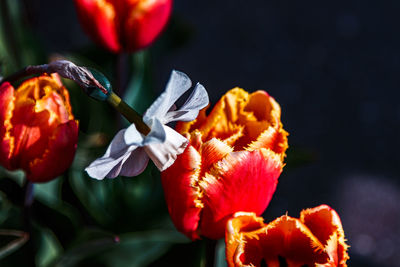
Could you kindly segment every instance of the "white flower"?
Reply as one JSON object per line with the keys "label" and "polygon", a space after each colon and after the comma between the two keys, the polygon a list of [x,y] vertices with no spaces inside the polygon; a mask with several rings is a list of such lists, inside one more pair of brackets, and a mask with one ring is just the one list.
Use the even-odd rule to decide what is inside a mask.
{"label": "white flower", "polygon": [[165,90],[148,109],[143,117],[143,121],[149,126],[151,130],[149,134],[145,136],[139,132],[133,123],[126,129],[119,131],[113,139],[104,155],[93,162],[85,169],[90,176],[97,179],[114,178],[120,175],[127,176],[135,176],[143,172],[147,164],[150,157],[161,172],[173,164],[177,156],[183,152],[187,145],[188,140],[171,128],[164,124],[174,121],[190,121],[195,119],[201,109],[208,105],[208,96],[204,87],[198,83],[189,97],[180,109],[176,109],[174,104],[192,85],[191,81],[183,72],[173,71]]}

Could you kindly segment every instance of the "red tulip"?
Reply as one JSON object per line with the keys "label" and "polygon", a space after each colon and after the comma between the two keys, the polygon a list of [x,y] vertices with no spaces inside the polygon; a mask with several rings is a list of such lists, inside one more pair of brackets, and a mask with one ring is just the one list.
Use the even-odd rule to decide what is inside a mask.
{"label": "red tulip", "polygon": [[0,128],[1,145],[0,149],[0,164],[10,170],[21,169],[26,172],[27,179],[33,182],[46,182],[56,177],[65,171],[71,164],[75,153],[78,135],[78,122],[74,120],[70,105],[68,92],[63,86],[57,75],[48,76],[44,75],[24,81],[16,90],[7,81],[0,86],[0,118],[3,122]]}
{"label": "red tulip", "polygon": [[283,160],[287,146],[287,134],[283,129],[280,120],[280,107],[266,92],[260,91],[250,94],[239,88],[231,90],[221,98],[207,117],[204,108],[194,122],[178,123],[176,128],[179,133],[186,135],[189,140],[189,144],[183,154],[179,155],[174,164],[162,173],[162,181],[169,213],[177,229],[192,239],[197,239],[202,235],[215,240],[223,237],[227,220],[235,213],[239,211],[254,212],[259,215],[264,211],[269,203],[276,188],[279,176],[283,167]]}
{"label": "red tulip", "polygon": [[114,53],[123,52],[133,52],[149,46],[161,32],[167,23],[172,9],[172,0],[74,0],[77,10],[79,18],[84,29],[92,39]]}
{"label": "red tulip", "polygon": [[311,209],[307,209],[302,211],[299,219],[290,217],[285,215],[268,224],[263,224],[263,218],[258,217],[253,213],[248,213],[238,212],[227,223],[225,240],[226,242],[226,254],[228,266],[232,267],[257,266],[286,266],[290,267],[307,266],[320,266],[331,267],[338,266],[343,267],[347,266],[346,262],[349,257],[347,253],[348,246],[345,242],[344,234],[340,219],[337,213],[327,205],[322,205]]}

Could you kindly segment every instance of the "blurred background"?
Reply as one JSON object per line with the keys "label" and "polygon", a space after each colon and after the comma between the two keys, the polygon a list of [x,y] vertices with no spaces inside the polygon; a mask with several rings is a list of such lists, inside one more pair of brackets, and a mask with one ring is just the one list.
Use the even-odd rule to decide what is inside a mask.
{"label": "blurred background", "polygon": [[[125,99],[142,112],[157,94],[163,90],[172,69],[184,71],[194,82],[199,81],[207,88],[212,105],[229,89],[238,86],[250,91],[265,90],[281,104],[284,128],[290,133],[286,164],[275,194],[263,217],[268,221],[287,213],[296,218],[302,209],[325,203],[334,208],[340,215],[350,249],[349,266],[400,266],[400,216],[399,149],[400,112],[399,97],[400,39],[395,26],[399,24],[400,1],[279,1],[249,0],[191,1],[175,0],[173,8],[173,15],[165,32],[150,48],[135,55],[130,62],[133,76],[141,79],[126,80],[128,88],[141,88],[139,99],[128,90]],[[103,105],[89,100],[71,83],[73,105],[76,117],[80,120],[82,148],[78,152],[73,168],[64,176],[38,189],[34,209],[37,222],[35,228],[42,240],[38,241],[39,260],[42,266],[50,266],[56,262],[61,266],[192,266],[200,266],[204,245],[200,242],[190,243],[186,238],[175,232],[167,213],[156,168],[151,167],[138,179],[123,178],[99,184],[86,177],[79,169],[96,156],[100,155],[115,132],[111,110]],[[23,1],[9,1],[12,17],[21,18],[16,24],[5,26],[16,35],[22,35],[23,43],[10,52],[18,58],[15,65],[45,63],[48,56],[63,56],[87,66],[92,66],[112,75],[114,56],[95,45],[83,32],[78,21],[73,1],[27,0]],[[18,206],[22,202],[21,175],[4,171],[0,180],[0,228],[18,228]],[[22,247],[4,260],[5,266],[20,266],[26,248]],[[116,249],[115,238],[123,240]],[[128,192],[117,194],[121,188]],[[3,38],[9,33],[3,31]]]}

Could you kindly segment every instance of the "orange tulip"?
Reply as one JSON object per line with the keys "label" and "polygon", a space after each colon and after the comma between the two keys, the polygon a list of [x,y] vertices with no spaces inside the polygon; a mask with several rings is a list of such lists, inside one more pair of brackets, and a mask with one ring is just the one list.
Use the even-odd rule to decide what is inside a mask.
{"label": "orange tulip", "polygon": [[172,0],[74,0],[77,10],[79,18],[84,29],[93,40],[113,52],[132,52],[149,46],[164,28],[168,21],[172,8]]}
{"label": "orange tulip", "polygon": [[347,251],[348,246],[345,242],[344,234],[340,219],[338,215],[333,209],[326,205],[322,205],[311,209],[307,209],[302,211],[299,219],[290,217],[285,215],[275,220],[267,225],[263,223],[263,218],[258,217],[253,213],[248,213],[238,212],[227,223],[225,240],[226,242],[226,255],[229,267],[238,266],[286,266],[290,267],[313,266],[321,266],[329,267],[340,266],[342,267],[347,266],[346,262],[349,258]]}
{"label": "orange tulip", "polygon": [[56,177],[65,171],[71,164],[75,153],[78,135],[78,122],[74,120],[70,105],[68,92],[63,86],[58,76],[54,74],[50,76],[45,75],[27,80],[20,85],[16,91],[8,81],[0,85],[0,119],[4,122],[0,127],[1,144],[0,149],[0,164],[9,170],[22,169],[26,172],[27,179],[33,182],[46,182]]}
{"label": "orange tulip", "polygon": [[287,147],[287,133],[283,129],[280,120],[280,108],[273,98],[263,91],[258,91],[250,94],[240,88],[235,88],[226,93],[219,101],[208,116],[204,108],[195,121],[177,124],[176,130],[188,138],[189,144],[183,154],[179,155],[174,164],[162,173],[162,179],[167,205],[172,219],[177,229],[192,239],[198,239],[201,235],[214,239],[223,238],[227,220],[235,213],[239,211],[254,212],[259,215],[264,211],[269,203],[276,188],[278,179],[283,167],[283,161]]}

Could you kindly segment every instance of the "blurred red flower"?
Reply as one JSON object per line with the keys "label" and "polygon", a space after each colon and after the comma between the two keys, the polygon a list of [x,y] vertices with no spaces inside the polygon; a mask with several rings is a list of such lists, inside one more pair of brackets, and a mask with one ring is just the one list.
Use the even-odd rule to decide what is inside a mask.
{"label": "blurred red flower", "polygon": [[114,53],[125,52],[133,52],[149,46],[164,28],[168,21],[172,8],[172,0],[74,0],[77,10],[78,16],[83,27],[87,34],[95,41]]}
{"label": "blurred red flower", "polygon": [[286,266],[290,267],[305,266],[324,266],[328,267],[339,266],[343,267],[347,266],[346,262],[349,258],[347,251],[348,246],[345,242],[344,234],[340,219],[338,215],[333,209],[326,205],[322,205],[311,209],[307,209],[302,211],[299,219],[290,217],[286,215],[280,217],[267,225],[263,223],[263,218],[258,217],[253,213],[238,212],[227,223],[225,240],[226,244],[226,254],[228,266]]}
{"label": "blurred red flower", "polygon": [[235,88],[226,93],[219,101],[207,117],[206,108],[202,110],[195,121],[183,123],[178,123],[176,128],[179,133],[186,135],[189,140],[189,144],[183,154],[179,155],[174,164],[162,173],[162,181],[169,212],[177,229],[193,240],[198,238],[202,235],[216,240],[223,237],[227,220],[235,213],[239,211],[254,212],[259,215],[264,211],[269,203],[276,188],[278,179],[283,167],[283,161],[287,147],[287,132],[283,130],[280,120],[280,108],[273,98],[263,91],[258,91],[250,94],[239,88]]}
{"label": "blurred red flower", "polygon": [[33,182],[45,182],[55,178],[66,170],[72,162],[76,150],[78,135],[78,122],[74,120],[70,105],[68,92],[63,86],[58,76],[54,74],[50,76],[45,75],[27,80],[20,85],[16,91],[7,81],[0,86],[0,119],[4,122],[0,127],[1,144],[0,149],[0,164],[9,170],[22,169],[26,172],[27,179]]}

